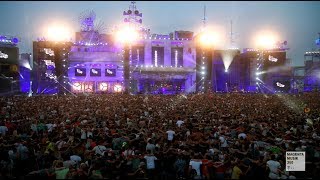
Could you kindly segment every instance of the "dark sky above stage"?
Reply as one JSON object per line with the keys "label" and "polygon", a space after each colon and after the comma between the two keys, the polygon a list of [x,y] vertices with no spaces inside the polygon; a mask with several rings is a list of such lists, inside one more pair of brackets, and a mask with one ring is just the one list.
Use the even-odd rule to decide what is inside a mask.
{"label": "dark sky above stage", "polygon": [[[188,30],[196,33],[200,31],[202,23],[204,5],[206,5],[207,13],[207,25],[219,31],[225,39],[225,46],[230,41],[227,35],[230,31],[230,21],[233,20],[233,29],[236,34],[236,43],[239,48],[254,48],[253,40],[256,34],[266,29],[270,31],[275,32],[281,41],[287,40],[289,48],[288,55],[292,60],[293,65],[304,65],[304,52],[309,50],[316,49],[315,41],[320,31],[320,2],[315,1],[311,2],[305,1],[278,1],[254,2],[244,1],[240,2],[230,1],[221,2],[217,1],[208,2],[194,1],[172,1],[168,2],[162,1],[137,1],[136,4],[139,11],[143,13],[143,25],[154,33],[168,34],[176,30]],[[54,22],[61,22],[68,25],[74,33],[80,29],[78,18],[81,13],[86,10],[94,10],[98,20],[103,20],[107,33],[116,25],[123,21],[123,11],[128,9],[130,1],[72,1],[68,2],[58,1],[37,2],[17,1],[2,1],[0,4],[0,34],[17,36],[21,38],[20,48],[20,52],[32,52],[32,41],[44,35],[44,28]]]}

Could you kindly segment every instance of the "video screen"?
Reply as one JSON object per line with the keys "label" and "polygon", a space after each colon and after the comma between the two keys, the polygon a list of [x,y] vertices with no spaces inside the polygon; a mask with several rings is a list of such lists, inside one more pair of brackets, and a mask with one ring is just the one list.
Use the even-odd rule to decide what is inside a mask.
{"label": "video screen", "polygon": [[268,70],[269,68],[281,66],[285,65],[286,59],[286,52],[269,52],[264,54],[264,66],[265,68],[263,69]]}
{"label": "video screen", "polygon": [[0,59],[1,63],[14,64],[18,64],[19,62],[19,51],[17,47],[0,47]]}
{"label": "video screen", "polygon": [[101,76],[101,69],[99,68],[91,68],[90,71],[90,76],[99,77]]}
{"label": "video screen", "polygon": [[75,76],[86,76],[86,68],[75,68]]}
{"label": "video screen", "polygon": [[115,77],[116,75],[116,69],[107,69],[109,68],[105,69],[105,76],[111,77]]}
{"label": "video screen", "polygon": [[291,84],[289,80],[285,81],[277,80],[273,82],[273,84],[274,90],[279,91],[285,92],[289,92],[291,87]]}

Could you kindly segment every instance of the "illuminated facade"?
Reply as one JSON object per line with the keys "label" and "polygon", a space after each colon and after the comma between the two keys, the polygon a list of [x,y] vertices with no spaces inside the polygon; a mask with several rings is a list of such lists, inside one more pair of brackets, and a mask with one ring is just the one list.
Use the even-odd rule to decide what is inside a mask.
{"label": "illuminated facade", "polygon": [[151,34],[150,29],[142,28],[142,13],[136,9],[133,1],[128,10],[123,12],[125,24],[136,29],[139,33],[139,37],[136,41],[126,44],[122,44],[116,41],[114,32],[110,34],[101,33],[94,23],[95,15],[93,11],[82,15],[80,18],[81,30],[75,33],[75,42],[56,43],[45,41],[34,42],[34,66],[33,87],[33,92],[40,93],[52,93],[69,91],[73,93],[121,93],[142,94],[171,94],[205,92],[232,92],[237,91],[258,92],[268,88],[273,92],[277,90],[283,92],[289,92],[291,85],[291,69],[286,67],[286,51],[280,48],[267,51],[258,51],[246,48],[242,54],[238,49],[220,50],[212,48],[201,48],[194,33],[189,31],[176,31],[167,35]]}
{"label": "illuminated facade", "polygon": [[[159,37],[153,37],[149,37],[141,38],[136,44],[131,47],[129,62],[130,88],[129,92],[134,93],[159,93],[164,94],[168,93],[195,92],[193,86],[195,79],[195,49],[193,45],[192,39],[172,39],[163,36]],[[69,67],[68,70],[68,76],[71,87],[71,91],[77,93],[81,92],[94,93],[110,93],[124,91],[124,63],[123,50],[113,43],[111,36],[110,38],[104,38],[103,41],[92,42],[87,42],[86,39],[76,39],[77,42],[72,45],[68,58]]]}
{"label": "illuminated facade", "polygon": [[68,58],[68,53],[72,44],[71,42],[55,42],[43,40],[38,41],[33,41],[33,66],[31,79],[32,83],[32,93],[44,94],[66,93],[70,91],[67,86],[68,82],[67,71],[69,65],[67,60]]}
{"label": "illuminated facade", "polygon": [[[76,34],[80,34],[78,35],[76,40],[77,42],[72,45],[68,58],[69,65],[68,72],[69,84],[71,87],[71,91],[75,93],[85,92],[88,93],[106,93],[119,92],[119,88],[115,88],[123,85],[123,69],[122,50],[114,46],[111,39],[108,39],[110,36],[98,34],[97,32],[93,31],[84,31]],[[94,37],[95,41],[87,37]]]}

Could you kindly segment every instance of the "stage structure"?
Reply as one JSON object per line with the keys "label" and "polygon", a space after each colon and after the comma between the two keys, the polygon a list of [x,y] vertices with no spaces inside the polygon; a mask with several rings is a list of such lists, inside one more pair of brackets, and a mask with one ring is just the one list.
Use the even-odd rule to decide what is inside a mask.
{"label": "stage structure", "polygon": [[313,91],[319,91],[320,89],[320,50],[316,51],[310,51],[306,52],[304,56],[305,58],[305,64],[304,87],[304,91],[308,92]]}
{"label": "stage structure", "polygon": [[308,92],[313,91],[319,91],[320,89],[320,32],[319,34],[318,32],[319,36],[316,40],[315,43],[317,47],[317,50],[309,51],[305,52],[304,57],[305,64],[304,69],[305,74],[304,75],[304,91]]}
{"label": "stage structure", "polygon": [[[137,8],[135,2],[131,2],[129,9],[123,12],[124,25],[137,32],[138,36],[134,42],[125,44],[117,42],[114,34],[123,28],[117,28],[110,34],[102,33],[103,23],[96,23],[96,14],[92,11],[86,11],[79,16],[80,31],[76,33],[75,42],[58,43],[43,41],[34,42],[34,75],[33,92],[40,93],[53,93],[69,91],[73,93],[110,93],[151,94],[171,94],[205,92],[237,92],[241,91],[252,92],[264,91],[264,86],[272,91],[288,92],[286,88],[290,87],[290,69],[285,68],[287,62],[285,48],[281,47],[269,50],[245,49],[242,53],[236,48],[225,50],[216,50],[213,41],[208,47],[198,41],[206,30],[196,35],[189,31],[177,31],[167,34],[152,34],[149,29],[142,27],[142,14]],[[205,30],[206,17],[204,8],[204,16],[203,21]],[[231,45],[235,42],[231,38]],[[127,41],[129,36],[124,36]]]}
{"label": "stage structure", "polygon": [[[193,41],[193,33],[188,31],[176,31],[171,39],[170,35],[154,34],[150,34],[150,30],[142,27],[142,13],[137,10],[134,2],[132,2],[128,10],[123,12],[125,24],[128,23],[139,31],[139,36],[137,41],[126,48],[115,41],[114,34],[101,34],[96,30],[94,26],[83,26],[80,32],[77,32],[76,41],[72,46],[68,58],[69,64],[68,75],[73,93],[104,93],[127,92],[134,94],[140,93],[151,94],[173,94],[185,92],[194,92],[195,74],[195,49]],[[95,15],[88,13],[87,17],[82,15],[88,22],[80,24],[93,24]]]}
{"label": "stage structure", "polygon": [[69,84],[73,93],[102,93],[121,92],[123,89],[123,71],[122,50],[116,47],[113,42],[113,37],[107,34],[101,33],[101,29],[99,26],[95,26],[96,14],[92,11],[88,11],[81,14],[79,21],[81,28],[80,32],[76,32],[76,42],[72,44],[68,59],[69,65],[68,72]]}
{"label": "stage structure", "polygon": [[70,42],[58,42],[48,41],[44,39],[39,39],[33,42],[33,64],[31,80],[32,86],[32,92],[38,94],[56,94],[54,93],[64,94],[70,92],[68,85],[68,78],[67,74],[68,68],[68,54],[70,50],[72,43]]}
{"label": "stage structure", "polygon": [[20,64],[19,63],[19,49],[17,46],[20,40],[16,37],[4,35],[0,35],[0,93],[4,95],[8,95],[12,94],[16,92],[20,92],[19,69]]}
{"label": "stage structure", "polygon": [[20,89],[21,93],[30,93],[32,89],[31,86],[31,78],[32,62],[32,58],[31,60],[32,54],[30,53],[21,53],[20,56],[19,65],[20,85]]}
{"label": "stage structure", "polygon": [[[230,49],[228,50],[214,50],[214,54],[212,62],[212,69],[210,70],[212,73],[212,91],[217,92],[230,92],[239,91],[247,86],[246,79],[249,79],[247,78],[245,73],[249,70],[245,63],[249,62],[249,60],[240,58],[240,51],[235,49]],[[226,69],[224,61],[231,61],[230,66]]]}

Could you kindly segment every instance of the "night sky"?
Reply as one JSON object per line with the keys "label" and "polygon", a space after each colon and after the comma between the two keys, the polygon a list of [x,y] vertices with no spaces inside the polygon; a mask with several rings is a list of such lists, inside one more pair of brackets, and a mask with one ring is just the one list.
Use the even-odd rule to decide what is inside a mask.
{"label": "night sky", "polygon": [[[192,1],[187,2],[179,1],[164,2],[166,1],[140,2],[138,0],[136,4],[139,11],[143,12],[143,25],[154,33],[168,34],[176,30],[188,30],[196,33],[200,31],[202,23],[204,5],[206,5],[207,13],[207,25],[219,31],[225,39],[225,44],[221,44],[221,47],[226,47],[230,41],[227,35],[230,31],[230,21],[233,20],[233,28],[236,35],[236,43],[239,48],[253,48],[254,45],[253,40],[254,34],[267,29],[277,33],[281,41],[287,40],[289,46],[288,57],[292,59],[292,64],[296,66],[304,65],[304,52],[309,50],[316,49],[315,41],[320,31],[320,2],[294,1],[275,2],[270,1],[262,2],[236,2],[228,1],[224,2],[214,1],[210,2]],[[80,13],[88,10],[94,10],[98,19],[104,22],[105,33],[110,32],[113,27],[123,21],[122,11],[129,9],[130,1],[98,1],[66,2],[60,1],[54,2],[50,1],[44,2],[29,2],[25,1],[18,2],[2,1],[0,4],[0,34],[17,36],[21,38],[20,49],[20,53],[27,52],[32,52],[32,41],[44,35],[45,27],[55,22],[60,22],[66,24],[72,28],[73,32],[79,31],[80,27],[78,20]]]}

